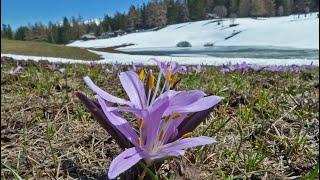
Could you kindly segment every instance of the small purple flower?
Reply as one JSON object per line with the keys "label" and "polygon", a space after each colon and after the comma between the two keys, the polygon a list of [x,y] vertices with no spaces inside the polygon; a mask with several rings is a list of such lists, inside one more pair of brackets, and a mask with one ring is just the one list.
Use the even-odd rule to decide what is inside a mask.
{"label": "small purple flower", "polygon": [[231,69],[224,67],[222,68],[221,68],[220,72],[223,74],[225,74],[231,71],[229,70]]}
{"label": "small purple flower", "polygon": [[138,72],[142,70],[143,66],[141,63],[137,64],[132,62],[131,69],[129,69],[135,72]]}
{"label": "small purple flower", "polygon": [[142,70],[143,69],[143,65],[144,64],[140,63],[136,65],[136,68],[138,72]]}
{"label": "small purple flower", "polygon": [[178,77],[178,73],[184,73],[186,72],[186,68],[185,66],[181,66],[176,62],[172,61],[168,64],[164,62],[159,61],[155,59],[150,59],[155,61],[160,70],[160,74],[162,75],[163,74],[165,78],[165,85],[166,89],[170,89],[171,86],[172,88],[177,81]]}
{"label": "small purple flower", "polygon": [[59,71],[59,72],[63,74],[65,73],[66,69],[65,68],[61,68],[57,70]]}
{"label": "small purple flower", "polygon": [[49,69],[51,71],[55,71],[59,68],[55,65],[57,64],[49,64],[47,65],[47,69]]}
{"label": "small purple flower", "polygon": [[205,71],[206,70],[205,67],[199,64],[195,67],[193,67],[193,69],[196,73],[200,73]]}
{"label": "small purple flower", "polygon": [[262,65],[248,64],[244,62],[240,64],[233,64],[229,63],[225,65],[223,65],[220,71],[223,73],[231,72],[235,71],[236,72],[242,73],[246,73],[250,70],[252,70],[255,72],[259,72],[263,70],[273,72],[287,72],[298,73],[304,70],[310,69],[314,68],[312,64],[304,66],[292,65],[288,66],[280,65]]}
{"label": "small purple flower", "polygon": [[173,61],[169,62],[169,64],[168,64],[164,62],[159,61],[155,59],[150,59],[153,60],[157,63],[158,66],[165,76],[167,76],[168,73],[169,75],[169,73],[173,75],[173,74],[178,73],[182,73],[186,71],[186,67],[184,66],[179,65],[178,63]]}
{"label": "small purple flower", "polygon": [[116,64],[118,63],[112,65],[112,72],[114,73],[118,72],[120,68],[120,64]]}
{"label": "small purple flower", "polygon": [[22,71],[23,67],[19,65],[13,70],[12,68],[8,73],[8,74],[13,75],[15,75]]}
{"label": "small purple flower", "polygon": [[94,68],[94,67],[96,63],[94,62],[89,62],[91,63],[87,64],[87,67],[90,69]]}
{"label": "small purple flower", "polygon": [[65,68],[57,68],[59,67],[55,64],[48,64],[47,67],[48,70],[53,71],[51,72],[57,71],[63,74],[65,73]]}

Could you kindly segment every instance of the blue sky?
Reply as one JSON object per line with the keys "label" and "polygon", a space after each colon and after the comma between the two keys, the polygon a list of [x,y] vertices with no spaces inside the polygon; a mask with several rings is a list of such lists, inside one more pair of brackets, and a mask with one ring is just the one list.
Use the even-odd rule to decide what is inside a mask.
{"label": "blue sky", "polygon": [[1,0],[1,24],[10,24],[14,30],[21,25],[27,25],[29,21],[30,23],[41,22],[46,24],[50,21],[55,22],[61,21],[64,16],[68,17],[81,15],[85,19],[99,18],[103,18],[104,14],[113,15],[117,11],[123,12],[128,10],[129,6],[133,4],[134,5],[141,4],[144,2],[148,2],[148,0],[83,0]]}

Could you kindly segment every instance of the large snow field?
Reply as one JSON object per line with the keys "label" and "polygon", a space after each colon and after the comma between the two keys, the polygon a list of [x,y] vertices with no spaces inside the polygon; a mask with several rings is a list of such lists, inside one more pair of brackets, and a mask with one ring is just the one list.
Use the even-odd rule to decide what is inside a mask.
{"label": "large snow field", "polygon": [[[177,43],[183,41],[189,41],[192,45],[192,49],[201,49],[207,43],[214,43],[215,46],[265,46],[285,48],[319,49],[319,18],[317,18],[317,13],[309,13],[306,18],[304,15],[300,15],[300,19],[295,15],[281,17],[261,18],[236,18],[235,23],[239,26],[229,27],[231,20],[227,18],[223,19],[222,23],[219,26],[216,19],[193,22],[171,25],[157,31],[144,32],[138,33],[133,33],[113,38],[85,41],[75,41],[67,46],[72,46],[88,48],[100,48],[116,46],[131,43],[136,45],[119,48],[119,50],[129,51],[140,50],[157,50],[175,48]],[[240,33],[226,40],[224,39],[236,32],[240,32]]]}

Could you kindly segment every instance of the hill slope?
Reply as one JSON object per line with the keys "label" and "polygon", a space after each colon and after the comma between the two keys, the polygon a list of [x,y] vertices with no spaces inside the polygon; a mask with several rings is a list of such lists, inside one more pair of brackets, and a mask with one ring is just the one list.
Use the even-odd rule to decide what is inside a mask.
{"label": "hill slope", "polygon": [[240,18],[236,19],[235,24],[240,24],[233,27],[228,27],[231,23],[230,19],[222,19],[223,21],[219,23],[215,20],[209,20],[170,25],[157,31],[145,32],[128,34],[123,36],[107,39],[103,39],[87,41],[76,41],[68,45],[68,46],[101,48],[121,45],[131,43],[136,45],[120,48],[121,50],[150,49],[156,49],[171,48],[175,47],[178,42],[183,41],[188,41],[192,44],[193,48],[203,48],[204,44],[209,43],[214,43],[215,46],[262,46],[285,47],[298,48],[319,49],[319,20],[317,17],[316,13],[311,13],[306,17],[302,16],[298,19],[296,15],[282,17],[262,18],[252,19],[254,18]]}
{"label": "hill slope", "polygon": [[21,41],[13,40],[1,39],[1,54],[16,54],[20,55],[37,56],[65,58],[73,59],[88,60],[98,60],[102,58],[98,55],[93,53],[85,49],[83,49],[76,47],[66,47],[62,45],[59,45],[51,44],[43,42]]}

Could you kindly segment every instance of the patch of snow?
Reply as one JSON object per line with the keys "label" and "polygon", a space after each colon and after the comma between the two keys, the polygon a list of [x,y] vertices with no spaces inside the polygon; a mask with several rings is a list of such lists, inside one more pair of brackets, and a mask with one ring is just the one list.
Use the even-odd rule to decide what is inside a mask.
{"label": "patch of snow", "polygon": [[[298,19],[296,15],[277,17],[273,17],[260,19],[248,18],[237,18],[235,22],[238,26],[228,27],[231,23],[229,18],[222,19],[223,20],[220,25],[212,20],[208,20],[170,25],[156,31],[143,32],[139,33],[133,33],[114,38],[84,41],[78,41],[68,44],[68,46],[91,48],[103,48],[121,45],[127,43],[131,43],[136,45],[119,48],[119,50],[125,50],[129,51],[135,49],[142,49],[146,48],[150,49],[175,48],[177,43],[181,41],[187,41],[191,43],[193,48],[206,48],[202,46],[208,42],[214,42],[216,46],[265,46],[284,47],[310,49],[319,49],[319,18],[317,18],[317,13],[311,13],[306,17],[302,16]],[[225,39],[236,32],[241,32],[228,39]]]}
{"label": "patch of snow", "polygon": [[19,55],[11,54],[2,54],[1,52],[1,57],[6,57],[13,58],[15,60],[21,60],[25,61],[30,60],[38,62],[39,61],[44,61],[46,60],[52,63],[57,63],[74,64],[90,64],[90,62],[94,62],[95,61],[90,61],[80,60],[72,59],[62,58],[50,57],[32,56]]}
{"label": "patch of snow", "polygon": [[145,65],[157,65],[152,59],[156,59],[167,62],[171,61],[175,61],[180,64],[187,65],[196,65],[201,64],[205,65],[218,66],[232,62],[233,64],[245,62],[249,64],[264,65],[310,65],[313,61],[313,65],[319,66],[319,60],[295,59],[271,59],[249,58],[230,58],[208,57],[183,57],[161,56],[138,55],[134,55],[111,53],[94,51],[90,50],[92,52],[100,55],[104,59],[102,60],[93,61],[77,60],[61,58],[47,57],[32,56],[28,56],[9,54],[1,54],[1,57],[10,57],[16,60],[30,60],[37,61],[46,60],[53,63],[81,64],[119,64],[117,63],[124,64],[141,63]]}

